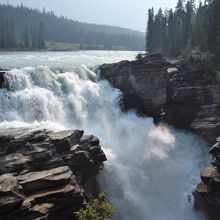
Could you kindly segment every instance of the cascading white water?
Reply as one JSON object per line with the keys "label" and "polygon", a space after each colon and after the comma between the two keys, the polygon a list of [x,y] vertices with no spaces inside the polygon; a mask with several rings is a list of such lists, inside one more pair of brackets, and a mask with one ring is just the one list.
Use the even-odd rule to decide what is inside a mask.
{"label": "cascading white water", "polygon": [[[61,54],[58,58],[61,67],[69,66],[64,70],[60,71],[57,64],[50,67],[36,67],[35,63],[42,65],[42,59],[32,54],[31,61],[35,67],[25,67],[9,71],[6,76],[13,91],[0,90],[0,132],[10,132],[22,129],[32,130],[38,128],[46,128],[58,130],[71,128],[76,129],[83,129],[87,133],[93,134],[99,137],[108,159],[104,170],[99,178],[103,189],[109,192],[110,199],[118,213],[116,219],[131,220],[202,220],[202,216],[193,210],[193,202],[191,196],[192,191],[199,179],[200,170],[208,160],[205,145],[201,140],[194,136],[174,129],[164,125],[158,127],[154,126],[151,118],[139,118],[134,112],[122,113],[119,107],[120,91],[111,87],[107,81],[100,80],[94,72],[86,67],[85,52],[74,54],[67,65],[65,55],[62,62]],[[104,55],[95,51],[87,60],[95,60],[94,65],[105,62],[104,58],[108,56],[107,62],[116,61],[121,58],[116,54],[110,59],[106,51]],[[13,56],[5,57],[7,66],[13,66]],[[43,54],[43,57],[47,56],[56,60],[56,53],[51,55]],[[91,56],[97,53],[96,59]],[[25,57],[20,57],[22,63]],[[8,62],[10,57],[12,59],[12,63]],[[134,56],[129,54],[128,59]]]}

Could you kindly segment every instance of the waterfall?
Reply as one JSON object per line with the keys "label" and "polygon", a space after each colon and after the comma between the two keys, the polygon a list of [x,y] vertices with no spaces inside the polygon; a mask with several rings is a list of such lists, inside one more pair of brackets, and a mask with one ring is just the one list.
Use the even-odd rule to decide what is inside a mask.
{"label": "waterfall", "polygon": [[119,101],[122,94],[119,90],[112,88],[108,82],[100,79],[92,69],[82,65],[77,65],[67,69],[52,68],[34,65],[30,67],[16,68],[7,72],[6,77],[11,90],[0,89],[0,132],[10,132],[25,129],[31,130],[41,128],[46,128],[55,130],[70,129],[83,129],[86,133],[98,136],[108,159],[103,172],[98,176],[102,189],[107,191],[111,202],[118,213],[115,219],[128,220],[203,220],[201,215],[193,210],[193,199],[191,195],[195,185],[199,180],[199,174],[201,169],[209,159],[206,153],[206,144],[196,136],[172,128],[166,125],[154,126],[151,118],[138,117],[133,110],[125,113],[120,110]]}

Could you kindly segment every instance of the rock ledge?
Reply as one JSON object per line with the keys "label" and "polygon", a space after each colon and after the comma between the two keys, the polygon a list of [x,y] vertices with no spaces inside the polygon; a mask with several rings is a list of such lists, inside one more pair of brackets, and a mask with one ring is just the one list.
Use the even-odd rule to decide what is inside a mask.
{"label": "rock ledge", "polygon": [[89,200],[83,187],[87,187],[95,178],[98,173],[103,167],[103,163],[106,159],[105,155],[100,146],[98,138],[91,135],[87,136],[83,136],[83,131],[73,130],[59,132],[55,132],[44,130],[40,130],[23,135],[16,136],[8,135],[0,135],[0,220],[12,220],[17,219],[21,220],[44,219],[74,219],[73,212],[78,210]]}
{"label": "rock ledge", "polygon": [[198,185],[195,191],[194,190],[195,206],[196,208],[202,210],[207,214],[207,218],[211,220],[219,220],[220,212],[220,138],[217,139],[218,142],[210,149],[210,153],[211,153],[214,159],[211,166],[205,168],[201,173],[201,178],[202,182],[198,184]]}

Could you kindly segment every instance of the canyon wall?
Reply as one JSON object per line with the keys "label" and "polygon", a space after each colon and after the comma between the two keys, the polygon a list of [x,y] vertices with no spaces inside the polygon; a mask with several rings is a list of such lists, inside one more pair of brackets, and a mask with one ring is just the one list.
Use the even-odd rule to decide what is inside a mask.
{"label": "canyon wall", "polygon": [[164,59],[160,54],[149,54],[141,59],[134,61],[124,61],[113,64],[105,64],[100,67],[101,76],[106,79],[115,87],[121,90],[123,94],[123,108],[126,110],[133,108],[142,114],[153,117],[156,122],[161,120],[178,128],[189,129],[200,135],[209,142],[214,143],[216,138],[220,135],[220,83],[219,78],[210,61],[202,61],[199,59],[192,58],[185,62],[173,64]]}

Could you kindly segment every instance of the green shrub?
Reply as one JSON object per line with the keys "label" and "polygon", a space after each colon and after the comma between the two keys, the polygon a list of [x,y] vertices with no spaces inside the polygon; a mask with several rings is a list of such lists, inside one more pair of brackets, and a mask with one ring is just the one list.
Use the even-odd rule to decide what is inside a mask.
{"label": "green shrub", "polygon": [[110,220],[116,213],[112,207],[112,205],[107,202],[107,193],[105,192],[103,192],[99,194],[97,198],[92,201],[88,204],[87,204],[85,208],[80,209],[79,211],[74,213],[76,217],[80,220]]}

